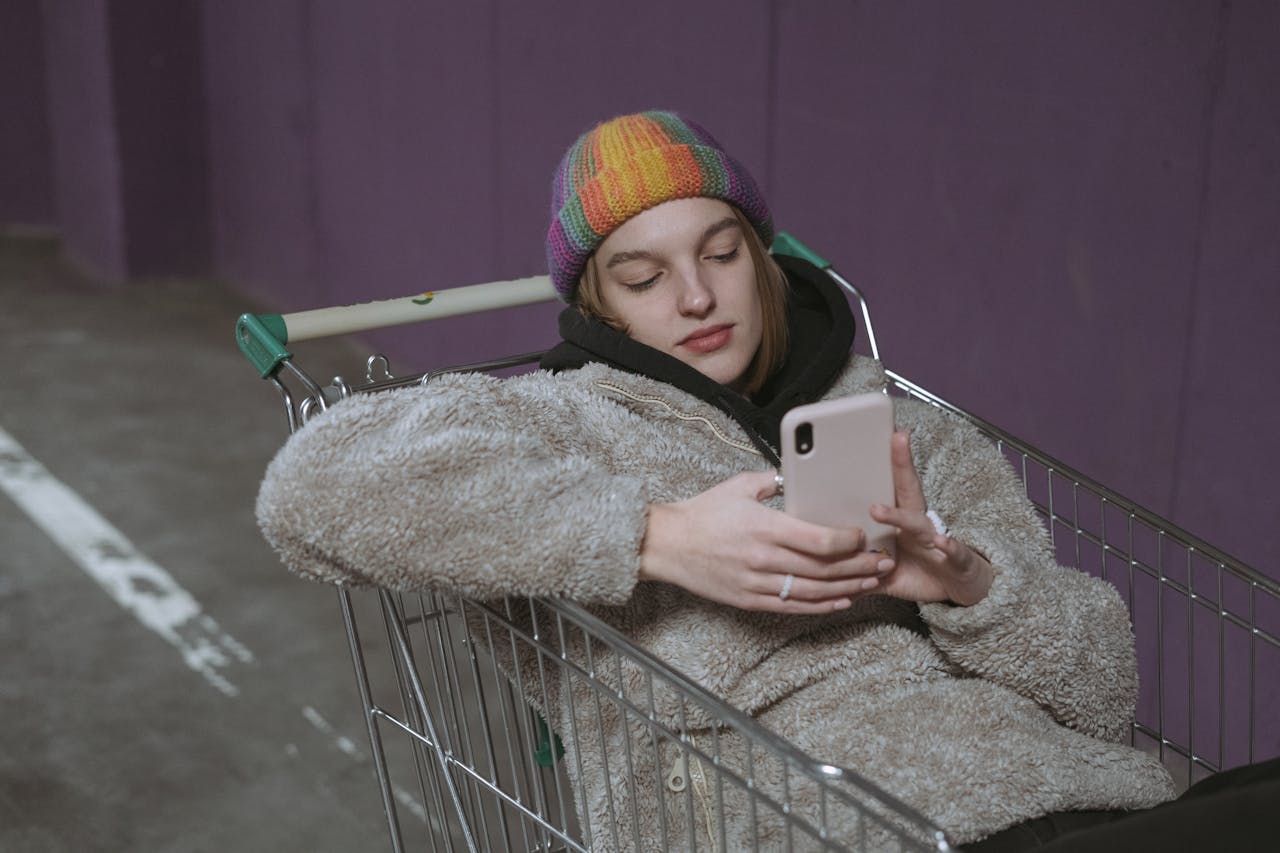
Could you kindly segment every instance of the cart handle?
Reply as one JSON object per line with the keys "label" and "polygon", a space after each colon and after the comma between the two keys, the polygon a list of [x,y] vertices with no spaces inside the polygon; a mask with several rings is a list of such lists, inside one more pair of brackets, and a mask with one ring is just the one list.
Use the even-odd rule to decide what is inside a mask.
{"label": "cart handle", "polygon": [[237,343],[244,354],[256,367],[263,378],[270,376],[282,362],[292,357],[285,344],[385,327],[555,300],[558,296],[548,277],[544,275],[515,280],[484,283],[422,293],[417,295],[344,306],[321,308],[286,314],[244,314],[237,320],[236,331]]}

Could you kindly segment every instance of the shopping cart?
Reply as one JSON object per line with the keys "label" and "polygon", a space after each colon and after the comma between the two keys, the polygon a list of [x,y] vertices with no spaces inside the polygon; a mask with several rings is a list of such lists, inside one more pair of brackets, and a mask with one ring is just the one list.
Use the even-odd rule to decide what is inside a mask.
{"label": "shopping cart", "polygon": [[[481,602],[454,595],[338,590],[393,850],[557,851],[634,848],[657,836],[663,849],[712,849],[952,850],[943,831],[854,771],[816,761],[634,644],[612,627],[572,602],[534,598]],[[1136,634],[1141,678],[1133,744],[1157,754],[1183,786],[1223,769],[1280,754],[1280,584],[890,370],[891,393],[921,399],[968,419],[995,442],[1015,467],[1052,535],[1059,561],[1114,583],[1129,606]],[[284,315],[242,315],[237,324],[237,341],[258,370],[281,394],[290,432],[342,397],[428,383],[445,372],[510,370],[536,361],[534,353],[397,378],[383,355],[370,355],[358,384],[337,377],[323,386],[295,362],[286,345],[310,339],[555,299],[549,280],[541,277],[450,289],[400,299]],[[866,300],[822,259],[785,234],[773,248],[814,261],[847,291],[862,319],[861,345],[880,358]],[[647,778],[672,795],[653,825],[634,808],[635,779]],[[604,756],[604,778],[591,778],[580,757],[588,748]],[[654,713],[675,699],[676,719]],[[581,825],[600,813],[606,825]],[[632,737],[606,741],[617,730]]]}

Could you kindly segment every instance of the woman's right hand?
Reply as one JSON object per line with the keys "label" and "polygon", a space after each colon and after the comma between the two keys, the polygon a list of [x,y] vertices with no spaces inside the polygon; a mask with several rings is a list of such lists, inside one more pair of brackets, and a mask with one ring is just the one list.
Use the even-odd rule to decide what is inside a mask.
{"label": "woman's right hand", "polygon": [[[779,492],[773,473],[742,473],[688,500],[667,504],[651,504],[641,554],[640,579],[673,583],[701,597],[743,609],[800,614],[822,614],[849,607],[854,599],[874,588],[882,572],[876,567],[881,555],[864,551],[864,534],[859,528],[831,528],[805,522],[760,504]],[[779,596],[792,575],[786,599]]]}

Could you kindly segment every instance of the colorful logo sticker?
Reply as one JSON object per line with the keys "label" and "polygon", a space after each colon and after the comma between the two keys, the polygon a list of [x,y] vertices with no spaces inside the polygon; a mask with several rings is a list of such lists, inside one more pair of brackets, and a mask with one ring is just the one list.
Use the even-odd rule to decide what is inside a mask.
{"label": "colorful logo sticker", "polygon": [[425,292],[418,298],[414,298],[411,300],[414,304],[423,305],[428,305],[434,300],[434,292]]}

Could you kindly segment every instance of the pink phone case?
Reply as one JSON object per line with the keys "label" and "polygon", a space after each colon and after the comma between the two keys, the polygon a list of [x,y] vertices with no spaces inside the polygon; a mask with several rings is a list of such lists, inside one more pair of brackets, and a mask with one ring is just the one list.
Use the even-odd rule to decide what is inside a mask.
{"label": "pink phone case", "polygon": [[897,529],[870,519],[869,508],[874,502],[894,506],[894,492],[890,455],[890,443],[893,430],[892,402],[885,394],[875,392],[796,407],[783,416],[781,432],[785,506],[788,513],[811,522],[838,527],[858,526],[866,532],[869,549],[893,555]]}

